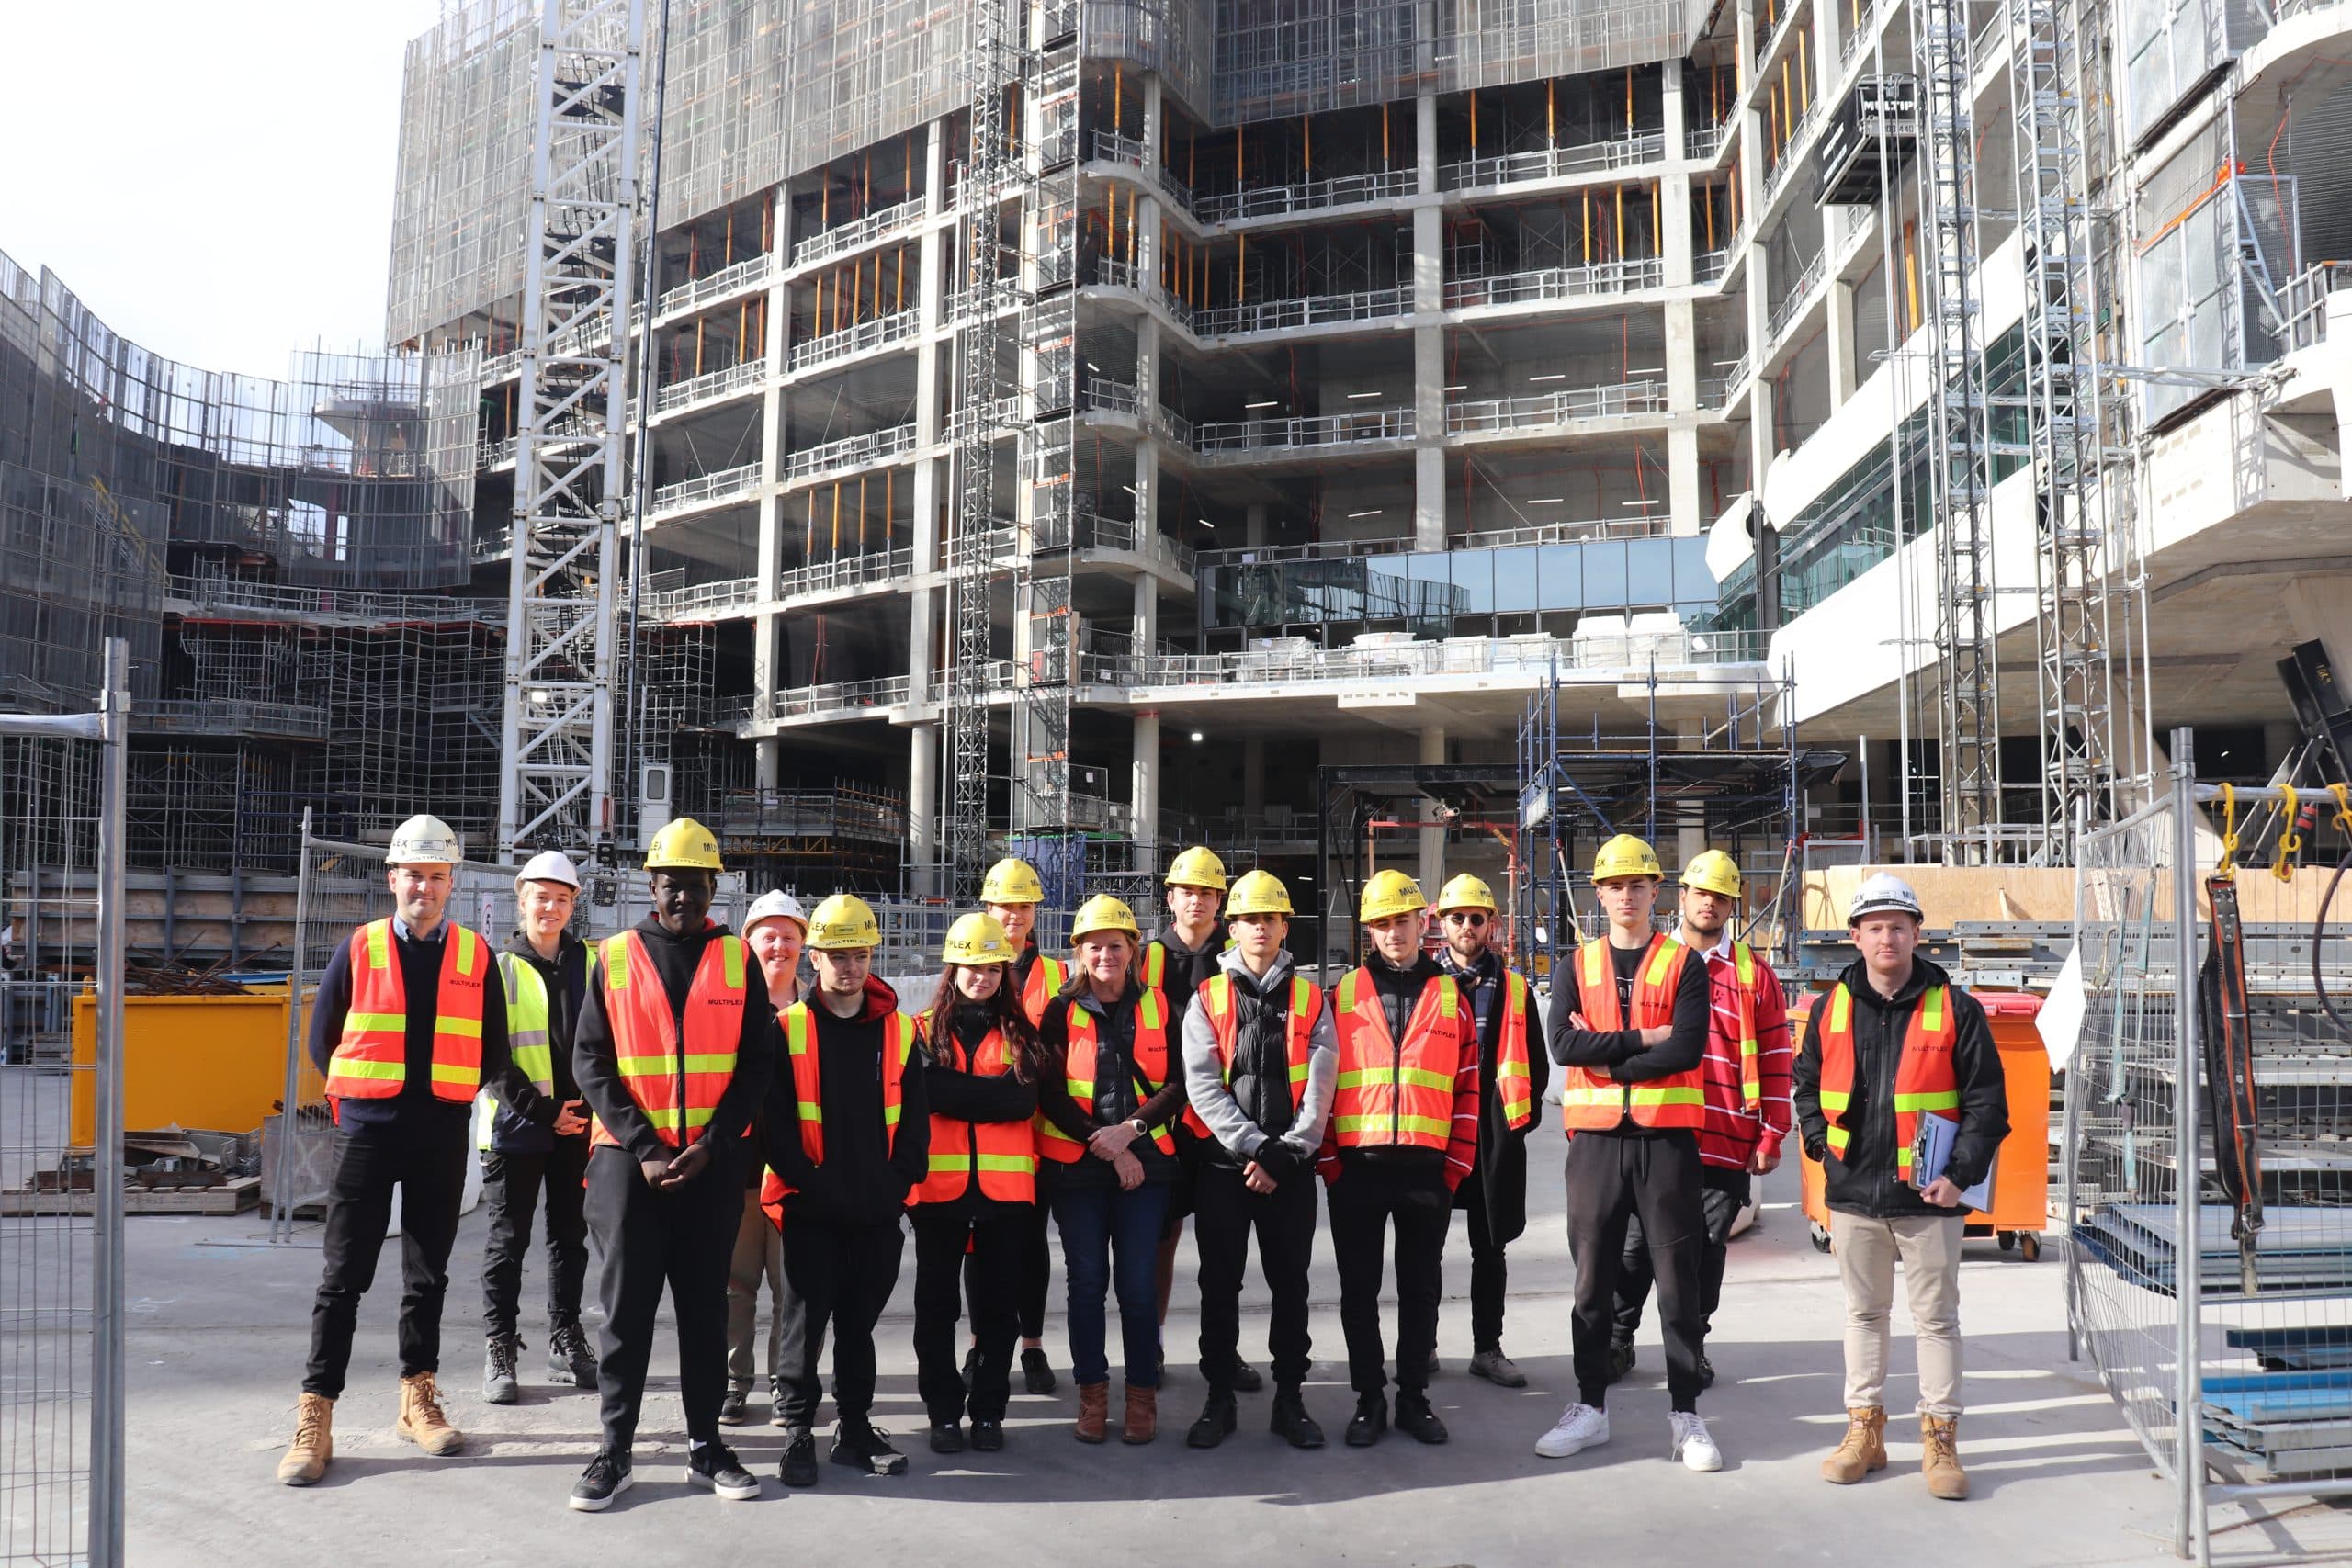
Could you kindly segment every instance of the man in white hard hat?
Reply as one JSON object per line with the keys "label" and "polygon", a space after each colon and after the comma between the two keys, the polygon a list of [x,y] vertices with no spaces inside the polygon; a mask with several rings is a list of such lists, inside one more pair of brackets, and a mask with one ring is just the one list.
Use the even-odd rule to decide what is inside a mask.
{"label": "man in white hard hat", "polygon": [[[1956,1453],[1956,1426],[1962,1410],[1958,1269],[1967,1206],[1962,1193],[1989,1174],[2009,1126],[2004,1070],[1983,1009],[1941,967],[1916,954],[1924,912],[1914,889],[1889,872],[1866,878],[1849,908],[1849,937],[1860,955],[1812,1007],[1793,1073],[1794,1108],[1805,1153],[1821,1164],[1847,1315],[1844,1340],[1846,1436],[1820,1467],[1825,1481],[1848,1485],[1885,1466],[1883,1396],[1895,1263],[1901,1261],[1917,1340],[1923,1475],[1931,1495],[1950,1501],[1967,1497],[1967,1479]],[[1924,1117],[1955,1122],[1945,1170],[1928,1182],[1913,1168],[1914,1143]]]}
{"label": "man in white hard hat", "polygon": [[[726,1426],[748,1424],[748,1399],[754,1379],[759,1298],[763,1282],[771,1302],[766,1359],[773,1425],[783,1426],[781,1383],[784,1282],[781,1235],[763,1213],[758,1196],[764,1162],[749,1158],[742,1216],[736,1236],[727,1291],[729,1388],[718,1418]],[[799,966],[807,934],[808,915],[800,901],[791,894],[774,890],[755,899],[744,917],[743,934],[766,979],[771,1005],[779,1012],[799,1000]]]}
{"label": "man in white hard hat", "polygon": [[520,1085],[491,1086],[477,1117],[489,1229],[482,1269],[486,1348],[484,1399],[494,1404],[518,1402],[518,1309],[524,1262],[540,1192],[545,1191],[549,1377],[561,1386],[594,1388],[597,1364],[579,1324],[588,1250],[583,1202],[588,1152],[587,1112],[570,1064],[573,1030],[587,981],[588,949],[569,929],[581,885],[577,868],[561,852],[545,852],[529,860],[516,878],[517,926],[498,960],[508,1014],[511,1050]]}
{"label": "man in white hard hat", "polygon": [[513,1089],[503,994],[485,940],[444,918],[463,852],[456,832],[437,818],[417,815],[396,829],[385,857],[395,914],[362,925],[330,957],[314,997],[309,1048],[336,1116],[320,1284],[313,1310],[310,1356],[300,1397],[296,1435],[277,1472],[282,1483],[306,1486],[321,1479],[333,1454],[333,1406],[343,1392],[359,1303],[369,1287],[392,1219],[392,1190],[401,1191],[401,1407],[395,1431],[436,1457],[459,1452],[465,1440],[441,1411],[436,1380],[447,1265],[460,1215],[473,1100],[485,1080]]}

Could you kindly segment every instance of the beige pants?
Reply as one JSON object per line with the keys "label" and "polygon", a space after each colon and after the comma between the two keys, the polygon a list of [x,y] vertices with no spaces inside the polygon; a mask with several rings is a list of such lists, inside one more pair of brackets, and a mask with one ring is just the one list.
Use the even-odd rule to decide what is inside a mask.
{"label": "beige pants", "polygon": [[757,1189],[747,1191],[731,1258],[727,1295],[729,1382],[734,1392],[749,1393],[753,1386],[755,1344],[759,1299],[763,1283],[770,1298],[770,1321],[767,1337],[767,1369],[771,1383],[777,1377],[781,1346],[783,1275],[780,1234],[759,1206]]}
{"label": "beige pants", "polygon": [[1921,1217],[1878,1219],[1832,1212],[1831,1230],[1848,1313],[1844,1331],[1845,1404],[1849,1409],[1883,1406],[1895,1268],[1899,1256],[1915,1330],[1920,1395],[1917,1412],[1948,1418],[1961,1415],[1962,1348],[1959,1314],[1959,1269],[1964,1218]]}

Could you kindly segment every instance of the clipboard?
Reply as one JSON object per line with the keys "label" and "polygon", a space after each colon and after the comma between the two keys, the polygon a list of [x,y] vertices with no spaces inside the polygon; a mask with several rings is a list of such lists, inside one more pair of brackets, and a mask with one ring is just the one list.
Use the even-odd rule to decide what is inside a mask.
{"label": "clipboard", "polygon": [[[1959,1122],[1932,1111],[1920,1113],[1912,1146],[1912,1185],[1922,1190],[1945,1174],[1959,1131]],[[1962,1207],[1969,1212],[1987,1213],[1991,1212],[1997,1159],[1981,1181],[1962,1192]]]}

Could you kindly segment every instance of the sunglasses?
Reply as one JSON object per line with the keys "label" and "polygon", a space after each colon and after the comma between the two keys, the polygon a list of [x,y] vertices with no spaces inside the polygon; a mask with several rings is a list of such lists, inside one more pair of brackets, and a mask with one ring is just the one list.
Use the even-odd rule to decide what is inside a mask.
{"label": "sunglasses", "polygon": [[1488,917],[1484,911],[1449,911],[1442,918],[1450,923],[1464,925],[1475,929],[1484,927],[1487,922]]}

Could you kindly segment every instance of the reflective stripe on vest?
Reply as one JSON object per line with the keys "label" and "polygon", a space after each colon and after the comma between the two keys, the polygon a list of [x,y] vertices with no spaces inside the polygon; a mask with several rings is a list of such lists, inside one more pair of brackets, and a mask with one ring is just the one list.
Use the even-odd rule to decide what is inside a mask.
{"label": "reflective stripe on vest", "polygon": [[1514,972],[1504,971],[1504,1011],[1497,1047],[1496,1089],[1510,1128],[1516,1131],[1531,1124],[1532,1117],[1532,1077],[1529,1057],[1530,987],[1524,978]]}
{"label": "reflective stripe on vest", "polygon": [[[782,1016],[794,1089],[802,1149],[813,1166],[822,1164],[825,1156],[820,1057],[809,1004],[801,1001],[787,1009]],[[896,1134],[900,1120],[904,1075],[916,1036],[914,1020],[895,1010],[886,1018],[881,1062],[881,1081],[886,1154],[894,1148]]]}
{"label": "reflective stripe on vest", "polygon": [[[1960,1100],[1953,1055],[1957,1021],[1947,987],[1938,986],[1924,990],[1907,1025],[1892,1089],[1895,1122],[1897,1174],[1908,1180],[1918,1114],[1929,1111],[1958,1122]],[[1845,1121],[1851,1105],[1856,1066],[1853,1040],[1851,993],[1842,982],[1832,989],[1822,1030],[1819,1093],[1829,1149],[1842,1157],[1851,1139]]]}
{"label": "reflective stripe on vest", "polygon": [[1751,949],[1745,942],[1734,942],[1733,953],[1736,979],[1736,1014],[1739,1035],[1739,1057],[1742,1102],[1745,1109],[1753,1112],[1761,1101],[1760,1051],[1757,1024],[1756,985],[1756,966]]}
{"label": "reflective stripe on vest", "polygon": [[[339,1042],[328,1066],[324,1092],[333,1099],[391,1099],[402,1093],[406,1078],[407,998],[390,918],[367,923],[353,933],[348,945],[352,991]],[[453,923],[445,927],[431,1046],[431,1091],[435,1098],[461,1105],[473,1100],[481,1086],[481,1035],[489,964],[485,944],[475,932]]]}
{"label": "reflective stripe on vest", "polygon": [[[932,1114],[928,1177],[909,1194],[909,1205],[953,1201],[964,1197],[977,1179],[979,1195],[996,1201],[1035,1202],[1035,1138],[1031,1121],[974,1122],[935,1113]],[[979,1077],[1008,1077],[1014,1072],[1013,1055],[1001,1031],[991,1031],[958,1069]],[[932,1045],[933,1056],[954,1067],[960,1044],[949,1031],[944,1045]]]}
{"label": "reflective stripe on vest", "polygon": [[[1602,1072],[1574,1066],[1565,1068],[1562,1096],[1563,1123],[1569,1132],[1611,1130],[1626,1117],[1644,1128],[1700,1128],[1705,1122],[1703,1062],[1687,1071],[1642,1084],[1622,1084]],[[1652,939],[1634,986],[1632,1019],[1624,1020],[1619,1004],[1615,968],[1606,937],[1585,942],[1577,958],[1579,1009],[1592,1032],[1672,1026],[1675,998],[1690,950],[1671,937],[1657,933]]]}
{"label": "reflective stripe on vest", "polygon": [[1342,977],[1333,996],[1339,1061],[1331,1128],[1338,1147],[1406,1146],[1444,1150],[1451,1139],[1455,1086],[1464,1054],[1477,1051],[1474,1030],[1453,977],[1440,976],[1427,981],[1408,1019],[1403,1042],[1393,1038],[1377,988],[1369,971],[1359,967]]}
{"label": "reflective stripe on vest", "polygon": [[[1313,1032],[1320,1016],[1322,1000],[1320,989],[1299,975],[1293,974],[1286,1006],[1286,1056],[1293,1111],[1297,1111],[1307,1077]],[[1229,1092],[1238,1044],[1238,1021],[1233,1001],[1233,982],[1229,972],[1221,971],[1204,983],[1198,997],[1208,1010],[1221,1068],[1221,1080]],[[1209,1137],[1208,1127],[1188,1104],[1182,1118],[1183,1123],[1195,1136]]]}
{"label": "reflective stripe on vest", "polygon": [[[1167,1008],[1163,994],[1155,989],[1144,989],[1136,1004],[1133,1053],[1134,1065],[1146,1085],[1145,1100],[1157,1093],[1168,1081]],[[1070,1099],[1090,1115],[1094,1112],[1099,1038],[1094,1014],[1073,1000],[1068,1008],[1065,1089]],[[1074,1163],[1085,1156],[1087,1145],[1073,1139],[1042,1115],[1037,1120],[1038,1153],[1063,1164]],[[1150,1129],[1148,1138],[1163,1154],[1173,1156],[1175,1147],[1170,1124],[1165,1123]]]}
{"label": "reflective stripe on vest", "polygon": [[1023,988],[1021,1005],[1033,1029],[1040,1027],[1046,1007],[1061,991],[1067,980],[1067,966],[1058,961],[1039,953],[1032,964]]}
{"label": "reflective stripe on vest", "polygon": [[[626,931],[603,943],[600,970],[617,1072],[629,1094],[662,1142],[676,1148],[710,1122],[734,1071],[747,999],[745,947],[741,938],[727,931],[706,942],[685,1002],[684,1036],[681,1040],[667,992],[639,932]],[[616,1143],[598,1122],[591,1129],[592,1143]]]}
{"label": "reflective stripe on vest", "polygon": [[[544,1094],[553,1093],[552,1060],[549,1043],[550,1001],[546,981],[536,967],[510,950],[498,953],[497,963],[503,985],[509,1044],[514,1066]],[[490,1149],[498,1104],[496,1091],[487,1087],[477,1101],[476,1125],[478,1148]]]}

